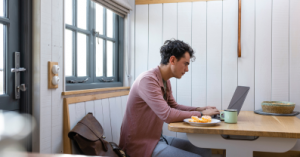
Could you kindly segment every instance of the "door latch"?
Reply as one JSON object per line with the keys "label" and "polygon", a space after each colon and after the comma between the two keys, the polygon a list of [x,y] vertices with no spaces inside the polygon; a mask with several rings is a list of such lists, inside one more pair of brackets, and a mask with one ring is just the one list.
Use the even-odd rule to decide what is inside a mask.
{"label": "door latch", "polygon": [[20,90],[24,92],[28,88],[26,88],[25,84],[20,84],[20,72],[22,72],[26,71],[26,69],[22,67],[20,67],[20,52],[16,52],[14,53],[15,57],[15,68],[13,68],[12,67],[11,72],[15,73],[15,99],[20,99]]}

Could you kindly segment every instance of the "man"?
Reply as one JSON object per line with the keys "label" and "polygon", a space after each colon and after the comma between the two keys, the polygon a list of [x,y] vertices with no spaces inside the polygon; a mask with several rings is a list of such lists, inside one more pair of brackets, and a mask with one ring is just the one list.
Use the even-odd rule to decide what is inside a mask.
{"label": "man", "polygon": [[182,41],[176,40],[167,40],[160,50],[161,56],[161,64],[156,68],[140,74],[133,84],[128,99],[127,106],[121,129],[120,146],[130,157],[175,157],[179,156],[186,157],[204,157],[211,156],[211,149],[206,149],[198,148],[192,145],[189,141],[172,137],[164,136],[162,134],[162,129],[163,123],[181,122],[186,118],[190,118],[191,116],[212,115],[219,114],[219,111],[214,107],[191,107],[177,104],[172,94],[171,84],[169,79],[173,77],[180,79],[188,70],[188,66],[190,63],[190,58],[194,59],[194,51],[190,46]]}

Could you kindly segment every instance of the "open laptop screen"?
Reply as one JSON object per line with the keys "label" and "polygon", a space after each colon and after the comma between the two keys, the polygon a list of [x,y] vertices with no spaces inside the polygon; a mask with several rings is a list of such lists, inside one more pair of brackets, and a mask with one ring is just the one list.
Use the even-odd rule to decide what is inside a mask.
{"label": "open laptop screen", "polygon": [[238,115],[242,107],[247,95],[249,91],[250,87],[241,86],[237,86],[237,87],[234,94],[228,107],[228,109],[235,109],[238,111]]}

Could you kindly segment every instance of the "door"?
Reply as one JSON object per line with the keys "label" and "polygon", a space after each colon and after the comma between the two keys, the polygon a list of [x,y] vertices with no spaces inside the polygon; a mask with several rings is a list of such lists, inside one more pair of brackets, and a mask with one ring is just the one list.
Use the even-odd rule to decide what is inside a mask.
{"label": "door", "polygon": [[21,33],[20,4],[20,0],[0,0],[0,110],[11,111],[20,111],[20,99],[15,99],[15,77],[16,73],[22,74],[19,76],[25,76],[21,73],[27,73],[25,72],[12,72],[11,68],[15,68],[15,55],[14,57],[15,52],[20,52],[20,63],[21,61],[20,67],[23,67],[22,62],[22,56],[25,55],[21,50]]}

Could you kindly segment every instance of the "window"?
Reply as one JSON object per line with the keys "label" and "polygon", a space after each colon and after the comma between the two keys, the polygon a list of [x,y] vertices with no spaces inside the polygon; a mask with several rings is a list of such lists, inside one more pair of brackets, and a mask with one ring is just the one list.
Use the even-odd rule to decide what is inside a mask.
{"label": "window", "polygon": [[67,90],[74,90],[96,88],[122,86],[123,68],[122,70],[123,58],[123,32],[124,19],[116,14],[100,5],[89,0],[66,0],[65,11],[66,30],[65,31],[65,61],[66,87]]}

